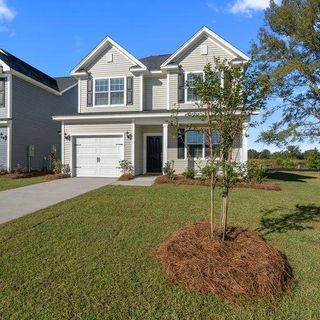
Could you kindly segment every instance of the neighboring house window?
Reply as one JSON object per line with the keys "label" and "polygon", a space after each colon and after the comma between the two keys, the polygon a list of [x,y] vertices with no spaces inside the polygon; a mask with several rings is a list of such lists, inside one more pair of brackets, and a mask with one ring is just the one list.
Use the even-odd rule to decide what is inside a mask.
{"label": "neighboring house window", "polygon": [[[209,140],[206,135],[207,134],[199,131],[188,131],[186,135],[187,155],[192,158],[203,158],[208,157],[210,152],[209,145]],[[215,131],[212,136],[212,141],[214,149],[217,149],[219,142],[219,134]]]}
{"label": "neighboring house window", "polygon": [[118,78],[113,78],[95,79],[95,106],[112,105],[124,105],[125,77]]}
{"label": "neighboring house window", "polygon": [[186,73],[186,81],[187,85],[186,86],[186,101],[189,102],[194,102],[199,100],[193,89],[194,83],[196,76],[200,76],[202,77],[204,76],[204,72],[188,72],[190,73]]}

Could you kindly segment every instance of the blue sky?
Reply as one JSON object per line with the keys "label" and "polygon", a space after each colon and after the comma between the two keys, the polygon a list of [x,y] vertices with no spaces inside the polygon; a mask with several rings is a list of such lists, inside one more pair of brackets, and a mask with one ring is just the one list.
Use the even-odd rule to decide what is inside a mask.
{"label": "blue sky", "polygon": [[[0,0],[0,46],[36,67],[52,76],[59,76],[68,75],[73,67],[94,47],[108,34],[135,56],[139,58],[149,55],[157,54],[172,53],[185,41],[204,25],[210,28],[247,54],[251,41],[255,40],[259,28],[263,23],[263,10],[268,4],[268,0],[157,0],[149,1],[145,0],[127,1],[94,0],[90,1],[84,0],[47,0],[43,1],[35,0]],[[250,131],[250,146],[261,150],[265,146],[254,143],[259,130],[255,129]],[[308,149],[311,145],[304,144],[301,148]]]}

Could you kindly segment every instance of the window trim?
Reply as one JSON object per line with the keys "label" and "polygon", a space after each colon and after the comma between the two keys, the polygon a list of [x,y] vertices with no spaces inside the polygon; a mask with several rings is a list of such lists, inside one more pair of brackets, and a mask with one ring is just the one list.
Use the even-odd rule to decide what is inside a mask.
{"label": "window trim", "polygon": [[[205,136],[203,136],[207,133],[203,132],[202,133],[203,137],[202,146],[202,157],[192,157],[190,158],[196,161],[197,160],[206,160],[209,158],[205,156],[206,149],[206,145]],[[185,132],[185,159],[183,160],[187,160],[189,159],[188,154],[188,132],[193,131],[198,131],[196,130],[189,130]],[[214,159],[218,160],[221,158],[218,156]],[[215,132],[217,132],[216,130]]]}
{"label": "window trim", "polygon": [[[127,89],[127,76],[113,76],[111,77],[94,77],[93,80],[93,107],[98,108],[102,108],[119,107],[123,107],[127,106],[127,99],[126,95]],[[109,83],[108,88],[109,88],[108,93],[108,102],[110,102],[111,96],[111,92],[123,92],[121,91],[111,91],[111,87],[110,82],[111,79],[117,79],[120,78],[124,79],[124,91],[123,89],[124,95],[124,103],[122,104],[110,104],[100,105],[96,105],[96,80],[99,80],[108,79]]]}
{"label": "window trim", "polygon": [[188,79],[187,81],[188,74],[199,74],[201,73],[203,77],[204,80],[204,71],[202,70],[200,71],[190,71],[184,72],[185,76],[185,104],[192,104],[199,103],[199,100],[195,101],[189,101],[188,98],[188,88],[187,83]]}

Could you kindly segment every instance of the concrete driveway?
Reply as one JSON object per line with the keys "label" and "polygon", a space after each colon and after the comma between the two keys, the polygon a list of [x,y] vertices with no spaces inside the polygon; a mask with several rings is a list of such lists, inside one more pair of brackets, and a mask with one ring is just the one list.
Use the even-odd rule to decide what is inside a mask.
{"label": "concrete driveway", "polygon": [[49,182],[41,183],[24,187],[0,192],[0,224],[12,220],[66,200],[70,199],[95,189],[114,183],[118,179],[108,178],[71,178],[67,179],[56,180]]}

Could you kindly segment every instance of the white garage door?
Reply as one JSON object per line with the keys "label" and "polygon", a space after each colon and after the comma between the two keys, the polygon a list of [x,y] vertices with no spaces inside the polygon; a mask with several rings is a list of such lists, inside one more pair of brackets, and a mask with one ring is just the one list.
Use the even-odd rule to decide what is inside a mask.
{"label": "white garage door", "polygon": [[75,142],[76,160],[76,175],[79,177],[116,177],[120,176],[119,161],[123,159],[123,136],[105,136],[103,137],[77,137]]}

